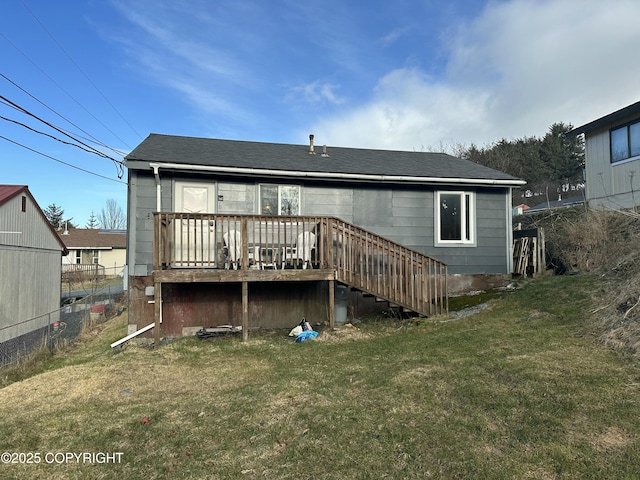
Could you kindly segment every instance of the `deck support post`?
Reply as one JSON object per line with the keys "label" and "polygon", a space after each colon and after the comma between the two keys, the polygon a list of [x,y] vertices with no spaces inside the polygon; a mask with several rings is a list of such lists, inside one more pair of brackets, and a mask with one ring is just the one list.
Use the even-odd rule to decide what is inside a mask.
{"label": "deck support post", "polygon": [[154,315],[155,319],[154,336],[154,347],[159,349],[160,343],[161,334],[162,316],[162,296],[161,292],[162,284],[161,282],[154,282]]}
{"label": "deck support post", "polygon": [[248,282],[243,280],[242,285],[242,341],[244,342],[248,340],[248,295]]}
{"label": "deck support post", "polygon": [[329,283],[329,325],[331,329],[335,329],[335,280],[331,280],[327,283]]}

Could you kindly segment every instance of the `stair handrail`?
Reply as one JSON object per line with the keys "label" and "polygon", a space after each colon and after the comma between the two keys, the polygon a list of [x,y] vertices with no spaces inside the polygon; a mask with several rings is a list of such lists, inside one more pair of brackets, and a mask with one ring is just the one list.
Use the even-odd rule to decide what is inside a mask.
{"label": "stair handrail", "polygon": [[448,312],[448,304],[446,280],[447,276],[447,268],[446,264],[415,250],[406,247],[360,227],[336,218],[331,218],[329,221],[332,252],[329,257],[332,261],[332,267],[336,270],[337,280],[362,291],[382,298],[418,313],[431,316]]}

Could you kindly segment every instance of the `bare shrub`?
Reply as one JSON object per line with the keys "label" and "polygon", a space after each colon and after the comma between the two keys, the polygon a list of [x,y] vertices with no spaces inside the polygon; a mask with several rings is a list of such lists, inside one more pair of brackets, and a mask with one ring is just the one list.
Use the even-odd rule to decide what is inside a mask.
{"label": "bare shrub", "polygon": [[637,262],[637,243],[640,238],[640,216],[632,212],[587,210],[583,209],[568,209],[549,212],[537,218],[532,218],[529,226],[544,228],[548,255],[555,266],[561,265],[568,271],[580,271],[607,275],[616,274],[628,274],[630,270],[640,270],[640,266]]}
{"label": "bare shrub", "polygon": [[618,212],[590,211],[585,212],[584,217],[568,224],[566,230],[569,248],[565,253],[572,265],[576,265],[579,270],[600,273],[614,272],[622,266],[629,263],[636,252],[636,242],[640,235],[638,231],[639,219]]}
{"label": "bare shrub", "polygon": [[594,306],[591,318],[587,319],[586,323],[603,343],[617,350],[630,352],[640,359],[640,257],[639,253],[640,237],[640,215],[633,211],[603,211],[577,209],[551,212],[533,220],[531,226],[544,227],[549,257],[568,271],[586,272],[597,275],[601,279],[599,291],[593,292]]}

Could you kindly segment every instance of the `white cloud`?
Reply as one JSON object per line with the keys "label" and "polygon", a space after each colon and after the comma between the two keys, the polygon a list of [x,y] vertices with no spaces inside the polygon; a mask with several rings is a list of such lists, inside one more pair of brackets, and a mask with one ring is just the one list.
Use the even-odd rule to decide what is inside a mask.
{"label": "white cloud", "polygon": [[507,2],[489,2],[481,15],[469,24],[459,25],[449,42],[449,53],[445,78],[433,79],[416,70],[394,70],[381,78],[368,103],[317,122],[313,129],[319,141],[337,145],[386,148],[415,149],[460,143],[484,145],[501,139],[543,135],[551,124],[560,121],[580,125],[638,100],[640,64],[635,61],[640,32],[636,24],[640,14],[640,3],[632,0],[614,0],[606,3],[595,0],[576,2],[572,0],[514,0]]}
{"label": "white cloud", "polygon": [[344,102],[344,99],[337,95],[336,92],[338,86],[330,83],[322,82],[318,80],[313,82],[291,88],[290,92],[287,96],[291,99],[297,99],[299,102],[299,97],[302,97],[307,104],[319,104],[328,103],[334,105],[338,105]]}
{"label": "white cloud", "polygon": [[389,46],[396,42],[399,39],[405,35],[408,31],[408,27],[399,27],[401,28],[396,28],[391,31],[380,39],[378,42],[384,46]]}
{"label": "white cloud", "polygon": [[376,88],[374,101],[367,105],[317,124],[314,130],[323,143],[329,140],[332,145],[349,146],[365,146],[371,148],[420,150],[460,141],[468,131],[483,131],[486,120],[484,117],[489,99],[485,92],[468,90],[463,93],[446,85],[437,83],[416,70],[403,69],[394,71],[382,78]]}

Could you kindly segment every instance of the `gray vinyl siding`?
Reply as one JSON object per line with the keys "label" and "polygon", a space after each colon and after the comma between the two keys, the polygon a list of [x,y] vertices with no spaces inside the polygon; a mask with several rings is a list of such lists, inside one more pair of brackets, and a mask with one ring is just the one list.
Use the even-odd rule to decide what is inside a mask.
{"label": "gray vinyl siding", "polygon": [[[640,199],[640,159],[624,161],[616,164],[611,164],[610,141],[610,129],[606,128],[587,135],[585,139],[586,155],[586,197],[590,207],[595,208],[632,208]],[[631,118],[619,123],[620,124],[627,123]],[[630,181],[633,177],[633,185]]]}
{"label": "gray vinyl siding", "polygon": [[255,183],[235,183],[219,182],[217,185],[217,195],[219,199],[222,198],[222,200],[217,201],[217,213],[226,214],[237,214],[258,213],[259,206],[258,193]]}
{"label": "gray vinyl siding", "polygon": [[[346,183],[308,184],[292,181],[281,181],[280,184],[301,184],[301,215],[332,216],[357,225],[391,240],[447,263],[451,274],[502,274],[509,273],[507,238],[510,226],[507,222],[508,189],[500,188],[476,189],[476,244],[461,246],[435,246],[434,227],[434,189],[429,187],[393,187],[377,188],[373,185],[359,186]],[[130,253],[129,265],[134,265],[134,275],[149,275],[152,269],[152,213],[156,207],[156,191],[154,177],[148,174],[142,176],[130,170],[132,194],[137,197],[129,204],[135,206],[135,212],[129,212],[129,218],[134,219],[135,235],[130,235],[130,242],[135,242],[135,252]],[[223,201],[217,203],[217,213],[258,214],[258,187],[261,182],[229,182],[202,175],[193,181],[201,182],[210,181],[217,184],[217,194],[223,196]],[[170,177],[166,172],[162,181],[162,197],[163,210],[170,211],[173,203]],[[189,181],[176,176],[173,180]],[[276,183],[271,180],[263,183]]]}
{"label": "gray vinyl siding", "polygon": [[367,226],[368,229],[389,227],[393,225],[393,192],[388,189],[356,189],[354,191],[353,223],[360,226]]}
{"label": "gray vinyl siding", "polygon": [[349,188],[306,186],[302,189],[303,200],[302,205],[303,210],[302,215],[334,216],[350,223],[353,223],[353,208],[354,200],[353,189]]}
{"label": "gray vinyl siding", "polygon": [[[150,175],[139,175],[134,171],[130,171],[130,188],[128,205],[129,233],[127,242],[135,247],[128,250],[128,265],[132,266],[132,274],[144,276],[151,274],[153,259],[153,214],[157,209],[156,185],[154,177]],[[162,195],[162,210],[171,211],[171,178],[161,178]]]}

